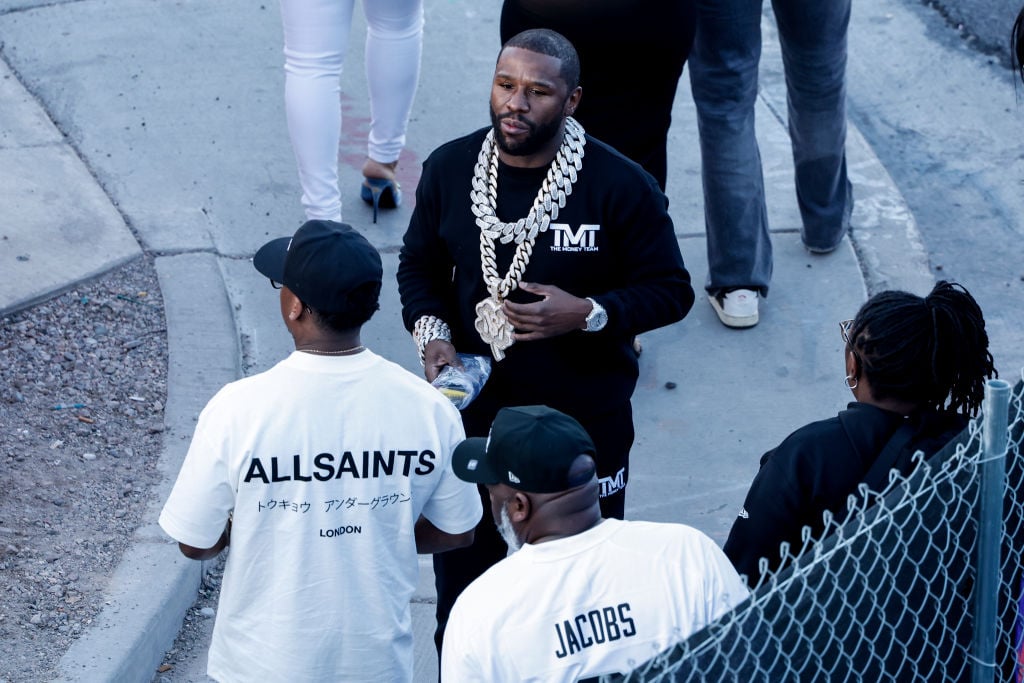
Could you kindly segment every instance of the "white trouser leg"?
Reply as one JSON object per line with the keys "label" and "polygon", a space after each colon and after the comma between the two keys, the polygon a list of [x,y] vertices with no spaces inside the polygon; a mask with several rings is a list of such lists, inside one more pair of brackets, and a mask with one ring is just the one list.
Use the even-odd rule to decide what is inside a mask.
{"label": "white trouser leg", "polygon": [[284,33],[285,76],[285,100],[288,129],[296,159],[303,193],[302,203],[308,219],[341,220],[341,202],[338,184],[338,152],[341,128],[340,79],[350,28],[354,0],[280,0]]}
{"label": "white trouser leg", "polygon": [[385,163],[396,162],[404,146],[407,126],[419,76],[423,28],[423,15],[422,0],[362,0],[368,28],[365,57],[371,109],[371,124],[368,145],[368,156],[375,161]]}

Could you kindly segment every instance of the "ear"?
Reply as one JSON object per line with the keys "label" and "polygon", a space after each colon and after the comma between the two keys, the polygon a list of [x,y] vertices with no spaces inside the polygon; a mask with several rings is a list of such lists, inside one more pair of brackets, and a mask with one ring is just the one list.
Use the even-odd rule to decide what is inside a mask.
{"label": "ear", "polygon": [[846,373],[847,375],[858,379],[861,372],[860,364],[858,356],[848,347],[846,349]]}
{"label": "ear", "polygon": [[582,87],[577,86],[567,98],[564,110],[566,116],[572,116],[577,109],[582,96]]}
{"label": "ear", "polygon": [[282,310],[289,321],[297,321],[304,311],[303,305],[300,299],[284,287],[281,291],[282,303]]}
{"label": "ear", "polygon": [[529,519],[532,513],[532,502],[527,494],[520,491],[516,491],[513,496],[508,499],[507,506],[509,517],[512,522],[519,524]]}

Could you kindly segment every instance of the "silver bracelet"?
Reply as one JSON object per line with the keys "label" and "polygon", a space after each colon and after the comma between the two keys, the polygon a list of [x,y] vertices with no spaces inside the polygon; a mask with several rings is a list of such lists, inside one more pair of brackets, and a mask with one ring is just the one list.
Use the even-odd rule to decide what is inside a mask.
{"label": "silver bracelet", "polygon": [[424,357],[426,347],[430,341],[438,339],[449,342],[451,342],[451,335],[449,326],[442,320],[436,316],[428,315],[423,315],[415,323],[413,329],[413,338],[416,344],[421,364],[425,363]]}

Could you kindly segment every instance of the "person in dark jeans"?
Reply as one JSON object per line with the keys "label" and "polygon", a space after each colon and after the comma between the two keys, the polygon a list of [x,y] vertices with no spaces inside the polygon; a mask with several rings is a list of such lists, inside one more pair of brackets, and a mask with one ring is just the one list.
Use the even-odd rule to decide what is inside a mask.
{"label": "person in dark jeans", "polygon": [[[709,302],[725,327],[750,328],[759,322],[759,300],[768,294],[773,264],[760,155],[755,135],[755,112],[761,44],[762,1],[756,0],[697,0],[697,34],[688,67],[699,126],[709,272],[706,286]],[[772,0],[787,83],[788,122],[794,160],[796,193],[802,221],[801,239],[811,253],[830,253],[840,244],[849,227],[853,201],[846,163],[845,73],[851,0]]]}

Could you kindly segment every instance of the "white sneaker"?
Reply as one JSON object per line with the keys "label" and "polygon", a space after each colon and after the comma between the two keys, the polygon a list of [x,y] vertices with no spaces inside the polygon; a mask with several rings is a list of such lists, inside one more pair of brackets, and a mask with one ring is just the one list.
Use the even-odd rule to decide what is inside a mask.
{"label": "white sneaker", "polygon": [[759,302],[759,293],[749,289],[735,289],[727,292],[724,291],[708,297],[711,305],[724,325],[731,328],[748,328],[757,324],[759,320],[758,306]]}

